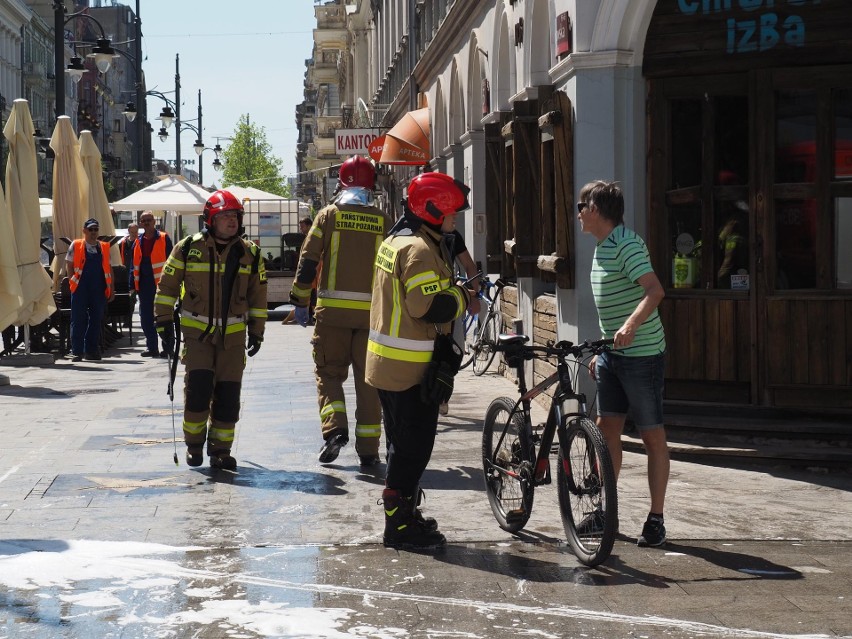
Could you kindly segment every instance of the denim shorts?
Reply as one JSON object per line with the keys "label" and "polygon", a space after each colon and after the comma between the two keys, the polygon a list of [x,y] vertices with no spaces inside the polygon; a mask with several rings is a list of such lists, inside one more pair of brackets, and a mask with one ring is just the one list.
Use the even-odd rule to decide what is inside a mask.
{"label": "denim shorts", "polygon": [[629,413],[639,431],[646,430],[663,425],[663,399],[665,364],[665,354],[637,357],[631,357],[620,355],[607,351],[597,357],[595,370],[598,394],[598,411],[601,416],[623,416]]}

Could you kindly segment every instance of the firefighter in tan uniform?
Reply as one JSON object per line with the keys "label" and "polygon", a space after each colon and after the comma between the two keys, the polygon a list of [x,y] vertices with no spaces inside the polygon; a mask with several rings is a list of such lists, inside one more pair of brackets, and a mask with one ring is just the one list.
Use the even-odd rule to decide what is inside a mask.
{"label": "firefighter in tan uniform", "polygon": [[352,365],[356,395],[355,426],[355,448],[362,467],[380,463],[381,406],[375,389],[364,382],[364,372],[375,255],[386,233],[385,216],[373,203],[375,171],[368,159],[354,155],[342,164],[339,174],[339,193],[334,202],[318,213],[302,247],[290,298],[295,307],[295,319],[303,326],[307,325],[312,284],[321,265],[315,314],[316,323],[312,340],[323,443],[319,456],[320,463],[332,463],[349,440],[349,426],[343,384]]}
{"label": "firefighter in tan uniform", "polygon": [[205,230],[183,240],[174,248],[165,265],[154,302],[157,325],[170,356],[174,356],[174,334],[173,311],[180,302],[180,325],[185,345],[180,357],[185,367],[185,400],[183,426],[188,466],[202,465],[205,442],[211,467],[232,470],[236,469],[236,460],[231,455],[236,423],[239,418],[241,383],[246,361],[246,348],[249,356],[255,356],[262,342],[267,316],[267,280],[264,262],[256,245],[241,238],[243,211],[241,202],[231,192],[220,190],[211,195],[204,207]]}
{"label": "firefighter in tan uniform", "polygon": [[453,364],[449,365],[444,344],[453,340],[435,338],[439,334],[452,336],[452,322],[461,319],[475,293],[453,282],[453,232],[457,212],[467,208],[468,188],[445,174],[425,173],[415,177],[409,185],[403,214],[378,251],[371,311],[366,380],[379,390],[388,445],[386,482],[382,497],[385,513],[384,544],[395,547],[432,547],[446,543],[433,518],[424,518],[417,507],[420,495],[419,482],[431,456],[437,428],[439,404],[449,399],[455,373],[461,360],[461,349],[456,344]]}

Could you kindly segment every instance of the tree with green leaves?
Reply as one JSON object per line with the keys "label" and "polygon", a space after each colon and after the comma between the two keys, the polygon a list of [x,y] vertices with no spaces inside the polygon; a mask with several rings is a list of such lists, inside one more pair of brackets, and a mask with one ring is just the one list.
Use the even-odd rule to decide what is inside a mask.
{"label": "tree with green leaves", "polygon": [[239,120],[230,144],[224,149],[222,156],[224,167],[222,178],[223,189],[233,185],[255,188],[284,197],[290,198],[290,188],[281,172],[284,161],[272,154],[271,147],[266,138],[265,128],[251,123],[249,114],[243,114]]}

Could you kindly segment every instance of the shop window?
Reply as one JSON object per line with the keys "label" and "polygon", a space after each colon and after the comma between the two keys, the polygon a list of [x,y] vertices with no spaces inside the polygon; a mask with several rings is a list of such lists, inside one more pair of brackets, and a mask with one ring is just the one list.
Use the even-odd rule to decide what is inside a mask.
{"label": "shop window", "polygon": [[671,240],[670,244],[673,248],[672,263],[672,287],[677,288],[693,288],[699,285],[701,278],[701,269],[703,245],[702,236],[702,211],[699,203],[684,205],[670,206],[669,211],[670,234]]}
{"label": "shop window", "polygon": [[722,96],[714,99],[715,119],[715,185],[747,185],[749,176],[749,152],[748,99],[744,96]]}
{"label": "shop window", "polygon": [[817,97],[815,91],[779,91],[776,96],[776,183],[801,183],[816,181],[816,171]]}
{"label": "shop window", "polygon": [[672,138],[671,169],[672,183],[670,188],[677,189],[700,184],[702,172],[702,108],[701,101],[697,99],[677,99],[671,101],[671,124]]}
{"label": "shop window", "polygon": [[817,202],[815,198],[785,200],[779,199],[775,201],[775,227],[776,233],[775,242],[777,272],[775,289],[807,289],[816,287],[816,224]]}
{"label": "shop window", "polygon": [[836,276],[835,284],[838,289],[852,289],[852,253],[849,249],[852,244],[852,198],[835,198],[835,217],[836,221],[835,236]]}
{"label": "shop window", "polygon": [[852,89],[833,90],[834,129],[835,133],[834,144],[834,180],[852,180]]}

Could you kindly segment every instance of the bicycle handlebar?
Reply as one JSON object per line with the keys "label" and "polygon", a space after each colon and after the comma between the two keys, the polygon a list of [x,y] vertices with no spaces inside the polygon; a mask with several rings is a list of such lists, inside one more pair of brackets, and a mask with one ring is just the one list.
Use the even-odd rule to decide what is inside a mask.
{"label": "bicycle handlebar", "polygon": [[557,343],[543,346],[539,345],[516,344],[495,344],[495,350],[502,352],[514,350],[526,360],[534,359],[539,354],[556,357],[562,359],[570,355],[577,359],[581,359],[584,355],[591,354],[597,355],[606,350],[615,342],[612,338],[591,341],[587,340],[580,344],[574,344],[570,341],[564,340]]}
{"label": "bicycle handlebar", "polygon": [[485,276],[480,279],[480,296],[485,297],[489,302],[493,303],[500,294],[502,290],[508,283],[502,278],[498,278],[495,282],[491,282],[487,276]]}

